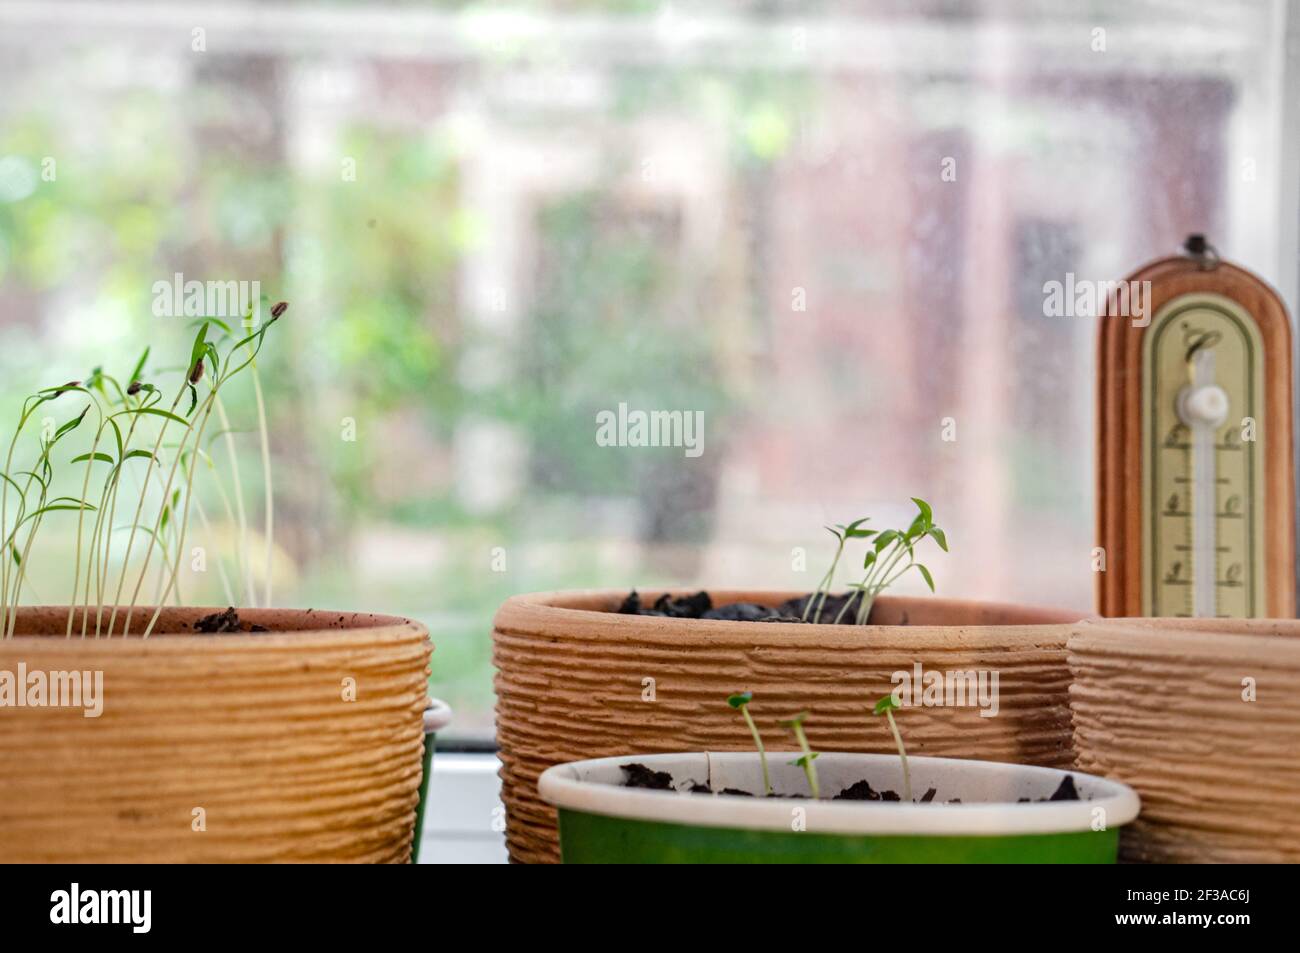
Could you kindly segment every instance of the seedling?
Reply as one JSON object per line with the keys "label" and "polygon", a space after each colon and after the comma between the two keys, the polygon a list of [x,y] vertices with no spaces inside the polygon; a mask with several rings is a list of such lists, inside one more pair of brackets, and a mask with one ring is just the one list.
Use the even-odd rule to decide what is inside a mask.
{"label": "seedling", "polygon": [[807,778],[813,800],[819,799],[819,787],[816,769],[814,762],[819,755],[811,750],[803,726],[809,712],[801,712],[790,719],[781,722],[782,727],[790,728],[795,735],[803,753],[801,757],[787,763],[802,767]]}
{"label": "seedling", "polygon": [[[254,365],[268,329],[284,314],[287,304],[281,302],[257,329],[237,339],[231,327],[216,318],[200,318],[187,362],[176,369],[184,375],[167,410],[162,409],[163,392],[143,378],[151,350],[146,349],[124,382],[96,367],[85,380],[39,390],[25,400],[0,476],[0,637],[13,636],[22,588],[32,588],[27,572],[39,528],[47,514],[63,510],[78,512],[73,588],[65,634],[72,636],[76,608],[82,606],[81,636],[86,636],[93,605],[96,637],[114,633],[128,574],[138,571],[120,633],[126,636],[156,549],[160,555],[155,608],[143,634],[149,636],[163,606],[174,593],[177,603],[180,571],[194,490],[194,460],[203,455],[202,436],[224,385],[249,367],[257,389],[265,472],[267,448],[264,407]],[[78,414],[41,436],[36,462],[29,469],[13,470],[20,437],[36,411],[69,393],[88,399]],[[79,497],[49,496],[56,481],[55,448],[86,421],[92,410],[95,428],[89,451],[70,459],[86,465]],[[146,460],[134,517],[123,526],[115,525],[120,481],[130,461]],[[113,535],[118,530],[130,530],[105,629]],[[90,493],[93,470],[100,462],[109,465],[96,501]],[[139,534],[148,536],[136,567],[131,562]],[[153,520],[143,519],[150,500],[160,500]],[[153,438],[151,450],[133,445],[133,441],[146,435]],[[268,538],[272,519],[269,482],[266,511]],[[223,355],[218,345],[234,340]],[[156,437],[148,429],[157,424]],[[180,409],[187,396],[188,409]]]}
{"label": "seedling", "polygon": [[902,766],[903,782],[903,798],[906,803],[912,803],[912,794],[909,767],[906,753],[900,733],[893,715],[893,710],[901,708],[894,695],[890,694],[877,701],[873,709],[873,714],[877,716],[883,714],[887,719],[896,744]]}
{"label": "seedling", "polygon": [[[943,551],[948,552],[946,537],[942,529],[934,524],[932,509],[923,499],[912,498],[918,509],[918,514],[906,529],[888,529],[874,534],[863,562],[864,574],[862,580],[849,587],[859,593],[855,621],[858,625],[867,624],[876,597],[914,566],[921,575],[931,591],[936,591],[930,569],[915,559],[915,547],[927,537],[933,538]],[[834,620],[838,624],[855,600],[848,599]]]}
{"label": "seedling", "polygon": [[827,598],[833,585],[834,577],[848,540],[852,538],[869,539],[876,531],[861,529],[862,525],[870,518],[860,518],[847,525],[838,524],[834,527],[824,527],[836,538],[837,546],[834,557],[829,568],[805,604],[802,616],[802,621],[809,622],[809,614],[815,601],[817,605],[816,611],[812,614],[812,622],[820,622],[823,609]]}
{"label": "seedling", "polygon": [[734,709],[740,711],[750,731],[759,755],[762,769],[763,781],[766,795],[770,797],[773,793],[765,750],[760,734],[747,708],[753,697],[753,693],[748,691],[729,695],[726,702]]}

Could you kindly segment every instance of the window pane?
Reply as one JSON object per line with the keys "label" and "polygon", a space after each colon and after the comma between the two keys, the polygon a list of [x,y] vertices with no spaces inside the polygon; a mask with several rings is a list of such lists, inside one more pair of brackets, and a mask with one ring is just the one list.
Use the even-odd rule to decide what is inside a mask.
{"label": "window pane", "polygon": [[[491,735],[490,617],[508,593],[537,589],[668,584],[811,589],[829,552],[821,525],[870,514],[883,521],[904,517],[915,494],[933,502],[954,552],[931,563],[941,595],[1091,607],[1093,320],[1047,313],[1045,282],[1115,279],[1202,231],[1228,256],[1279,281],[1279,170],[1284,50],[1277,3],[1250,2],[667,4],[612,1],[498,6],[329,4],[209,7],[88,5],[70,23],[54,3],[0,6],[0,388],[9,414],[33,388],[83,376],[98,363],[126,374],[144,345],[183,356],[187,319],[155,316],[159,281],[248,280],[293,306],[262,360],[275,485],[273,597],[277,603],[405,613],[427,622],[437,645],[432,688],[458,708],[458,733]],[[597,415],[620,408],[703,414],[702,442],[663,449],[601,446]],[[244,386],[227,401],[246,505],[243,538],[259,541],[265,518],[253,391]],[[242,602],[240,579],[265,567],[224,562],[230,596],[215,572],[183,572],[180,596],[192,603]],[[66,602],[74,535],[61,523],[36,573],[44,602]],[[239,513],[205,484],[206,524],[192,527],[194,543],[222,553],[241,535]],[[234,488],[225,436],[209,447],[225,487]]]}

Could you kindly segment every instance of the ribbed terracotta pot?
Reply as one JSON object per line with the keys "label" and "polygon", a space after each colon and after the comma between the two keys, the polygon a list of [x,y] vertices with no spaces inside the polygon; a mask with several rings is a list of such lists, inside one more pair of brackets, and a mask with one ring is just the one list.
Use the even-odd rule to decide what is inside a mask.
{"label": "ribbed terracotta pot", "polygon": [[[520,595],[505,601],[494,622],[498,736],[510,856],[516,862],[557,862],[559,858],[555,811],[537,796],[538,776],[554,764],[642,752],[749,750],[753,743],[741,717],[724,702],[728,694],[745,689],[756,694],[751,710],[763,736],[777,747],[786,747],[790,736],[777,722],[803,709],[812,712],[806,726],[813,747],[823,750],[876,753],[894,750],[886,726],[867,712],[867,705],[893,689],[892,674],[921,662],[925,671],[998,671],[999,713],[983,718],[976,707],[911,707],[899,715],[910,753],[1064,767],[1073,765],[1065,644],[1078,612],[929,598],[880,597],[866,627],[673,619],[615,613],[627,592],[606,590]],[[709,590],[715,604],[746,601],[775,606],[798,593]],[[660,593],[645,592],[647,605]]]}
{"label": "ribbed terracotta pot", "polygon": [[0,707],[0,862],[409,862],[420,782],[430,646],[424,626],[406,619],[365,613],[285,610],[240,610],[240,620],[272,630],[256,634],[197,635],[192,628],[212,608],[167,608],[150,638],[65,638],[67,607],[20,608],[14,639],[0,639],[0,672],[103,672],[100,717],[86,717],[82,708]]}
{"label": "ribbed terracotta pot", "polygon": [[[1300,862],[1300,620],[1118,619],[1080,623],[1069,643],[1069,662],[1075,680],[1071,691],[1080,769],[1123,781],[1138,791],[1143,801],[1142,816],[1121,835],[1121,859],[1132,862]],[[1253,686],[1255,701],[1244,697]]]}

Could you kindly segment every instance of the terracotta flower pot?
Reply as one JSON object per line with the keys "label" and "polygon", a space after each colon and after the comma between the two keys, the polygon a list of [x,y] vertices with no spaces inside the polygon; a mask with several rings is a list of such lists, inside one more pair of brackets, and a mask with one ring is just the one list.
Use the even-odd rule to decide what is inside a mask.
{"label": "terracotta flower pot", "polygon": [[83,707],[0,707],[0,862],[122,862],[409,861],[420,782],[430,645],[423,625],[393,616],[321,611],[240,610],[240,619],[272,630],[257,634],[200,635],[193,632],[195,620],[216,610],[205,608],[165,608],[151,638],[65,638],[66,607],[19,608],[15,638],[0,640],[0,680],[7,673],[102,672],[102,712],[95,718]]}
{"label": "terracotta flower pot", "polygon": [[1123,781],[1138,790],[1143,802],[1142,816],[1122,834],[1121,859],[1133,862],[1300,862],[1300,620],[1118,619],[1083,622],[1069,642],[1069,663],[1075,680],[1071,691],[1080,769]]}
{"label": "terracotta flower pot", "polygon": [[[541,772],[558,763],[646,752],[750,750],[753,743],[741,717],[724,702],[727,694],[744,689],[756,693],[751,711],[765,739],[781,748],[790,740],[777,721],[803,709],[812,712],[806,727],[812,745],[821,750],[876,753],[894,750],[887,728],[867,712],[868,704],[893,689],[892,675],[921,663],[925,672],[997,671],[999,708],[995,717],[982,717],[977,706],[907,708],[900,716],[910,753],[1061,767],[1073,766],[1065,643],[1081,613],[930,598],[880,597],[867,627],[692,620],[616,614],[626,591],[605,590],[515,596],[501,606],[494,623],[498,734],[509,851],[516,862],[558,862],[555,811],[538,797],[537,782]],[[747,601],[776,606],[796,593],[711,591],[715,603]],[[642,593],[651,602],[659,593]]]}

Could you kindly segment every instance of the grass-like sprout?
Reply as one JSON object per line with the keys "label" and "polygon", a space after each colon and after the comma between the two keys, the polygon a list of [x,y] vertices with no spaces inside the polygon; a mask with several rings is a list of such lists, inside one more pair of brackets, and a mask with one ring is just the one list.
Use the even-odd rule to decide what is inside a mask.
{"label": "grass-like sprout", "polygon": [[[30,470],[12,472],[12,463],[19,436],[38,408],[66,393],[90,393],[79,380],[56,387],[43,389],[25,400],[22,413],[7,454],[0,505],[0,562],[4,563],[0,575],[0,634],[11,637],[16,621],[15,609],[20,599],[31,551],[45,514],[58,511],[94,509],[82,498],[48,496],[56,476],[51,454],[58,443],[82,424],[93,405],[87,404],[80,413],[47,433],[42,433],[38,458]],[[17,491],[17,508],[12,529],[9,524],[9,490],[11,486]],[[39,486],[34,507],[29,511],[28,496],[33,490],[33,484]],[[19,535],[26,526],[26,536],[20,551],[18,544]],[[27,477],[21,486],[15,477]]]}
{"label": "grass-like sprout", "polygon": [[[233,435],[236,431],[230,425],[222,402],[219,397],[215,404],[222,428],[212,439],[224,437],[234,492],[235,512],[231,514],[229,498],[217,480],[217,486],[227,510],[227,517],[238,526],[239,541],[235,551],[236,561],[236,575],[245,591],[244,602],[254,606],[258,600],[251,557],[248,546],[248,524],[245,513],[242,487]],[[256,360],[252,360],[248,370],[253,386],[258,420],[264,496],[264,574],[265,592],[262,604],[271,605],[273,575],[271,571],[273,555],[274,499],[270,460],[269,437],[265,402]],[[277,319],[288,305],[282,302],[272,309],[272,317]],[[251,343],[245,346],[252,350]]]}
{"label": "grass-like sprout", "polygon": [[[864,577],[850,587],[859,594],[856,604],[855,624],[867,624],[875,600],[879,594],[912,568],[916,568],[931,591],[936,590],[930,569],[915,559],[915,547],[926,538],[933,538],[943,551],[947,552],[948,544],[943,530],[934,524],[932,510],[929,504],[918,498],[912,498],[918,509],[918,514],[906,529],[888,529],[874,534],[863,562]],[[834,621],[838,624],[854,603],[854,599],[847,599]]]}
{"label": "grass-like sprout", "polygon": [[812,798],[815,800],[819,799],[819,786],[817,773],[814,761],[818,757],[818,753],[812,751],[806,736],[803,725],[808,716],[808,712],[804,711],[787,720],[780,722],[782,726],[790,729],[794,734],[803,753],[801,757],[789,762],[789,764],[802,767],[808,780]]}
{"label": "grass-like sprout", "polygon": [[870,518],[860,518],[847,525],[838,524],[834,527],[825,527],[835,538],[837,542],[836,550],[830,566],[805,604],[801,619],[807,622],[814,603],[818,604],[812,615],[812,622],[820,622],[823,609],[833,584],[836,571],[848,540],[852,538],[869,539],[875,531],[862,529],[862,525]]}
{"label": "grass-like sprout", "polygon": [[903,798],[906,803],[912,803],[912,791],[910,781],[910,774],[907,756],[900,733],[893,715],[893,711],[900,708],[899,704],[894,695],[890,694],[877,701],[872,710],[874,715],[878,716],[883,714],[887,720],[897,748],[901,762],[903,779]]}
{"label": "grass-like sprout", "polygon": [[773,793],[765,750],[760,734],[748,709],[749,704],[753,698],[753,693],[746,691],[728,696],[727,701],[728,705],[741,713],[751,733],[760,758],[765,794],[770,797]]}
{"label": "grass-like sprout", "polygon": [[[273,308],[270,319],[256,331],[239,341],[228,351],[224,369],[216,345],[206,341],[207,324],[201,326],[191,354],[194,362],[188,378],[192,399],[190,411],[192,415],[198,400],[195,386],[203,376],[205,358],[211,361],[213,379],[210,390],[202,406],[202,415],[196,426],[193,420],[182,440],[182,446],[172,470],[173,477],[189,431],[195,434],[195,448],[201,445],[202,436],[221,387],[229,380],[254,363],[268,329],[285,311],[283,303]],[[193,497],[194,467],[187,475],[184,497],[186,504],[181,513],[179,536],[167,586],[158,602],[143,634],[147,638],[156,623],[162,608],[179,577],[190,510],[188,503]],[[130,621],[140,587],[138,582],[124,625],[124,636],[129,629]],[[151,545],[146,551],[146,567],[152,549]]]}
{"label": "grass-like sprout", "polygon": [[[148,637],[169,597],[180,601],[179,578],[194,491],[195,461],[200,457],[203,434],[224,385],[247,368],[256,376],[255,362],[269,328],[284,314],[288,304],[281,302],[271,309],[270,318],[229,346],[223,356],[219,345],[236,337],[230,326],[215,318],[200,319],[181,383],[167,410],[160,389],[142,379],[151,352],[147,348],[126,379],[127,385],[97,367],[85,380],[40,390],[26,398],[5,459],[0,500],[0,636],[12,637],[23,587],[32,588],[26,574],[43,517],[55,511],[77,511],[73,588],[65,635],[72,636],[77,608],[82,607],[81,636],[86,637],[93,605],[96,637],[114,635],[128,576],[137,572],[120,634],[127,635],[154,556],[159,553],[156,605],[143,634]],[[85,465],[80,497],[51,496],[56,477],[55,448],[86,421],[93,409],[95,428],[89,451],[70,458]],[[20,438],[38,410],[67,393],[88,399],[78,414],[56,427],[49,423],[43,426],[36,462],[28,469],[13,469]],[[115,525],[121,480],[131,460],[146,459],[133,516],[124,527]],[[108,582],[115,530],[130,530],[115,589]],[[269,475],[269,444],[265,429],[265,408],[259,383],[256,387],[264,473]],[[109,465],[95,503],[90,492],[95,466],[101,463]],[[150,450],[132,444],[149,429],[144,424],[159,424]],[[267,479],[267,571],[270,567],[271,494]],[[139,535],[147,537],[137,568],[131,561]],[[150,497],[162,500],[152,520],[143,519]],[[179,429],[179,437],[167,443],[167,435]],[[256,598],[249,578],[250,604]],[[188,409],[180,409],[188,395]]]}

